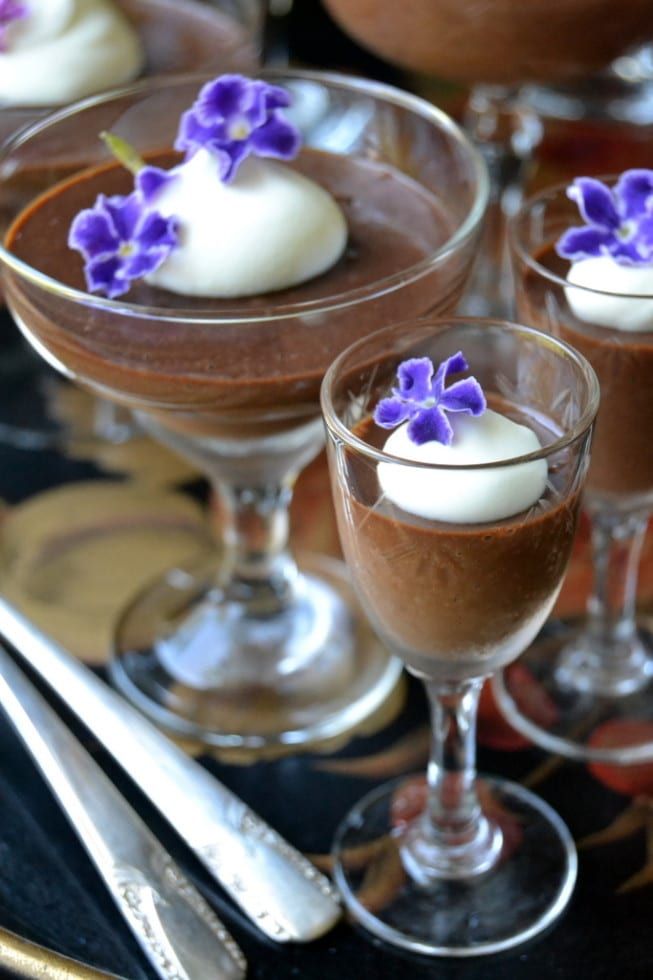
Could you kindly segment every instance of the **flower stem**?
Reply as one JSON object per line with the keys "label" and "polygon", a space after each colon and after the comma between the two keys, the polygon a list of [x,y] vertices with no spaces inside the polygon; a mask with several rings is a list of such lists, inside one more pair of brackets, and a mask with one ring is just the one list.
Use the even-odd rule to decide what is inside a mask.
{"label": "flower stem", "polygon": [[146,166],[145,162],[140,156],[132,145],[122,138],[110,132],[104,131],[99,135],[114,158],[128,170],[135,175]]}

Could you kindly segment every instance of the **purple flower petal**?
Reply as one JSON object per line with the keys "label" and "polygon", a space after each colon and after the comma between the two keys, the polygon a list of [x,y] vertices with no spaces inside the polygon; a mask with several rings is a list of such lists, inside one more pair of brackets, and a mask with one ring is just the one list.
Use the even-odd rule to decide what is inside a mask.
{"label": "purple flower petal", "polygon": [[653,213],[640,218],[638,222],[636,238],[637,243],[641,248],[644,253],[648,253],[649,249],[653,248]]}
{"label": "purple flower petal", "polygon": [[135,245],[141,250],[146,251],[153,248],[165,248],[169,251],[178,244],[178,236],[177,232],[178,224],[177,220],[171,217],[166,218],[156,212],[149,212],[144,217],[138,227],[133,239]]}
{"label": "purple flower petal", "polygon": [[230,143],[214,150],[215,157],[218,163],[218,172],[221,180],[226,183],[231,182],[235,176],[240,165],[246,157],[250,155],[251,150],[247,142],[242,141]]}
{"label": "purple flower petal", "polygon": [[593,227],[582,226],[568,229],[561,237],[556,244],[556,253],[562,257],[574,261],[578,261],[584,258],[595,257],[605,253],[606,248],[610,243],[614,236],[612,232]]}
{"label": "purple flower petal", "polygon": [[420,445],[432,441],[437,441],[445,445],[451,445],[453,438],[453,430],[443,410],[436,406],[419,411],[408,424],[407,434],[413,443]]}
{"label": "purple flower petal", "polygon": [[[200,91],[194,107],[199,121],[204,125],[209,126],[240,113],[247,108],[247,100],[251,101],[252,83],[242,75],[226,74],[204,85]],[[264,113],[264,102],[260,99],[260,109]]]}
{"label": "purple flower petal", "polygon": [[153,166],[146,166],[140,170],[136,176],[135,183],[137,189],[147,203],[151,203],[161,189],[172,181],[177,178],[177,174],[173,171],[169,171]]}
{"label": "purple flower petal", "polygon": [[198,118],[193,108],[183,113],[181,117],[177,137],[173,148],[192,156],[197,150],[211,142],[215,136],[215,128],[210,126],[204,126]]}
{"label": "purple flower petal", "polygon": [[135,253],[131,256],[125,258],[122,270],[122,274],[128,282],[139,279],[153,272],[160,267],[167,258],[170,253],[170,249],[162,247],[160,248],[153,248],[146,252]]}
{"label": "purple flower petal", "polygon": [[259,84],[264,86],[265,105],[267,109],[271,111],[277,109],[288,108],[292,103],[292,99],[289,92],[282,87],[260,82]]}
{"label": "purple flower petal", "polygon": [[29,12],[29,4],[20,0],[0,0],[0,25],[4,26],[13,21],[25,18]]}
{"label": "purple flower petal", "polygon": [[444,409],[451,412],[461,412],[475,416],[480,416],[486,411],[487,403],[479,382],[474,378],[468,378],[456,382],[443,391],[438,404]]}
{"label": "purple flower petal", "polygon": [[0,0],[0,52],[6,51],[7,46],[5,33],[7,28],[12,22],[26,18],[29,14],[29,5],[19,0]]}
{"label": "purple flower petal", "polygon": [[631,169],[621,175],[615,186],[614,192],[621,205],[621,212],[626,219],[632,219],[651,211],[653,207],[653,170],[641,169]]}
{"label": "purple flower petal", "polygon": [[257,155],[287,160],[296,156],[301,146],[301,138],[297,129],[279,115],[275,115],[267,122],[252,132],[250,141],[253,150]]}
{"label": "purple flower petal", "polygon": [[434,378],[432,389],[433,396],[439,400],[444,389],[444,384],[449,374],[462,372],[468,370],[468,363],[460,351],[444,361],[440,364]]}
{"label": "purple flower petal", "polygon": [[376,424],[384,428],[393,428],[410,417],[410,408],[408,404],[397,398],[385,398],[380,401],[375,408],[374,417]]}
{"label": "purple flower petal", "polygon": [[423,401],[431,396],[431,380],[433,373],[433,365],[429,357],[408,359],[400,364],[397,371],[399,386],[396,392],[400,397],[417,402]]}
{"label": "purple flower petal", "polygon": [[115,298],[127,292],[130,285],[129,281],[122,275],[123,267],[123,261],[119,256],[100,257],[92,260],[86,264],[85,269],[86,281],[90,292],[103,292],[110,298]]}
{"label": "purple flower petal", "polygon": [[614,240],[609,246],[608,253],[620,264],[634,266],[642,264],[642,256],[640,252],[640,248],[635,240],[627,241]]}
{"label": "purple flower petal", "polygon": [[142,214],[143,204],[141,197],[136,191],[127,196],[118,196],[106,197],[100,194],[97,205],[109,215],[119,237],[124,242],[130,241]]}
{"label": "purple flower petal", "polygon": [[621,218],[618,212],[610,189],[595,178],[576,178],[573,185],[568,191],[568,197],[576,202],[583,217],[586,222],[608,230],[617,230],[621,223]]}
{"label": "purple flower petal", "polygon": [[86,260],[113,253],[120,247],[120,240],[116,233],[113,223],[105,212],[92,209],[85,209],[76,216],[69,231],[68,242],[69,247],[80,251]]}

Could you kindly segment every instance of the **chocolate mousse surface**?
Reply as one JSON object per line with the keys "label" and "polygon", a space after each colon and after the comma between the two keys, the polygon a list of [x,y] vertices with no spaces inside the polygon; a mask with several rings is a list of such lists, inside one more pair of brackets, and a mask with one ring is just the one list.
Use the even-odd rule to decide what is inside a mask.
{"label": "chocolate mousse surface", "polygon": [[[147,402],[211,414],[278,412],[317,414],[320,379],[335,355],[357,338],[392,321],[453,307],[462,289],[466,267],[455,259],[441,270],[413,278],[369,301],[321,313],[320,304],[338,304],[351,290],[370,290],[379,281],[412,268],[440,247],[452,235],[453,223],[441,202],[415,182],[384,165],[362,159],[305,149],[292,165],[331,191],[345,212],[349,230],[348,248],[342,259],[326,273],[302,285],[267,295],[238,300],[197,299],[136,283],[124,299],[134,315],[121,317],[83,302],[67,303],[64,318],[16,273],[7,275],[7,295],[16,318],[79,377],[147,408]],[[7,233],[6,248],[34,268],[68,287],[85,290],[81,257],[66,246],[68,232],[74,215],[94,202],[98,194],[128,193],[133,177],[114,164],[89,170],[54,186],[21,213]],[[204,320],[164,322],[149,307],[182,316],[182,310]],[[285,306],[312,303],[319,308],[313,313],[308,305],[304,316],[282,316]],[[262,323],[242,317],[279,315]],[[231,316],[241,318],[228,325],[216,321]],[[78,314],[79,324],[66,323],[72,312]]]}
{"label": "chocolate mousse surface", "polygon": [[584,77],[603,68],[633,45],[648,43],[653,33],[653,4],[646,0],[562,0],[380,0],[324,0],[326,6],[340,25],[358,41],[375,53],[403,67],[465,82],[517,83],[523,81],[563,81]]}
{"label": "chocolate mousse surface", "polygon": [[[594,368],[600,382],[601,398],[595,430],[587,489],[601,494],[634,495],[650,493],[653,489],[653,332],[634,332],[598,326],[578,320],[570,310],[561,285],[529,269],[518,274],[517,303],[521,321],[558,336],[583,354]],[[538,252],[535,258],[538,264],[560,278],[565,279],[569,266],[568,261],[559,257],[552,242]]]}
{"label": "chocolate mousse surface", "polygon": [[[336,510],[345,556],[364,598],[368,613],[383,637],[412,669],[430,676],[436,672],[451,679],[492,671],[521,652],[508,644],[534,621],[539,626],[554,600],[570,555],[579,509],[579,492],[562,456],[549,469],[549,479],[543,496],[526,511],[504,520],[480,524],[460,524],[424,519],[405,511],[382,495],[374,465],[362,456],[349,456],[347,487],[335,494]],[[550,443],[556,434],[517,408],[489,397],[489,406],[534,429],[543,444]],[[353,432],[366,443],[382,449],[388,435],[368,417],[356,426]]]}

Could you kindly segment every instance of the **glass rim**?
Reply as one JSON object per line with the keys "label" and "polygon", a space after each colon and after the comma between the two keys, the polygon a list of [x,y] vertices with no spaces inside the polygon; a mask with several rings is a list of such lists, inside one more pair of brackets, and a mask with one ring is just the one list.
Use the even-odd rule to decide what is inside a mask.
{"label": "glass rim", "polygon": [[[550,203],[561,197],[570,185],[568,181],[549,185],[534,193],[525,200],[515,214],[508,219],[507,230],[509,246],[524,264],[539,276],[565,289],[574,290],[596,296],[638,300],[653,299],[653,293],[632,293],[614,292],[573,283],[552,271],[538,261],[525,246],[518,229],[521,221],[528,215],[535,206],[541,203]],[[610,185],[616,182],[620,175],[611,173],[598,176],[594,178]]]}
{"label": "glass rim", "polygon": [[[359,453],[378,463],[400,465],[420,470],[465,471],[483,471],[519,465],[545,459],[566,448],[582,438],[594,423],[599,406],[600,394],[599,382],[594,370],[585,357],[564,341],[536,329],[511,321],[494,318],[453,316],[431,318],[423,317],[390,325],[357,341],[339,355],[326,372],[321,387],[320,399],[324,421],[331,434]],[[539,450],[517,456],[489,462],[469,464],[445,464],[411,460],[378,449],[358,437],[341,420],[335,409],[331,395],[339,371],[347,357],[374,339],[386,334],[396,338],[398,329],[423,327],[425,331],[432,327],[443,326],[457,327],[466,324],[519,332],[544,343],[545,347],[556,349],[576,364],[586,382],[588,390],[588,402],[584,412],[569,431]]]}
{"label": "glass rim", "polygon": [[[410,111],[444,131],[466,152],[471,162],[475,184],[474,200],[463,221],[443,244],[418,262],[369,284],[319,299],[277,306],[271,312],[269,306],[251,307],[246,311],[228,307],[218,315],[202,310],[148,306],[108,298],[70,287],[39,271],[14,255],[5,246],[5,240],[0,241],[0,262],[30,283],[59,298],[118,315],[154,319],[163,322],[204,325],[257,324],[299,318],[312,314],[326,314],[342,310],[367,300],[379,298],[417,280],[435,268],[458,249],[480,226],[489,200],[490,186],[489,174],[481,155],[459,125],[440,109],[420,97],[386,84],[337,72],[267,67],[256,72],[255,77],[325,83],[333,87],[377,98]],[[204,71],[169,75],[162,79],[147,79],[80,100],[48,114],[16,132],[0,146],[0,187],[2,170],[13,153],[30,140],[51,127],[82,112],[115,100],[195,83],[200,85],[216,75]]]}

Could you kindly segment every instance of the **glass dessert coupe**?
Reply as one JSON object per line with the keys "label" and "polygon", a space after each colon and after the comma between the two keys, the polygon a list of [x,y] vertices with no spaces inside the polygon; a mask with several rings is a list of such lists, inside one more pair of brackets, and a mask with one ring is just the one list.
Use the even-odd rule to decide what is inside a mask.
{"label": "glass dessert coupe", "polygon": [[[307,72],[265,71],[261,77],[291,92],[293,120],[302,132],[305,148],[295,162],[334,193],[349,222],[348,251],[330,271],[296,288],[238,300],[205,300],[142,285],[118,301],[87,293],[78,256],[66,248],[65,239],[73,216],[100,192],[123,191],[128,174],[113,162],[58,183],[18,216],[1,253],[7,302],[23,333],[50,364],[92,391],[135,410],[145,430],[201,467],[218,494],[222,519],[222,550],[198,569],[175,570],[136,600],[119,624],[111,676],[121,690],[155,720],[174,731],[223,746],[300,743],[337,734],[371,714],[391,692],[402,668],[377,642],[358,609],[342,564],[309,556],[298,566],[288,550],[288,507],[296,475],[322,448],[324,436],[319,410],[319,385],[332,359],[354,339],[400,317],[453,309],[461,293],[472,261],[487,200],[488,182],[483,162],[459,128],[434,107],[410,95],[364,80]],[[82,154],[102,158],[96,135],[106,129],[130,142],[146,158],[168,159],[181,113],[189,107],[207,77],[187,76],[87,101],[49,118],[13,141],[0,161],[0,172],[8,183],[49,146],[74,145]]]}
{"label": "glass dessert coupe", "polygon": [[411,70],[472,86],[466,113],[466,128],[486,157],[492,176],[492,197],[483,249],[476,267],[465,306],[465,312],[504,315],[512,306],[508,264],[505,255],[505,221],[518,210],[530,162],[542,136],[542,118],[551,115],[579,119],[588,114],[639,122],[651,117],[652,99],[650,48],[641,48],[653,38],[653,8],[647,0],[621,0],[618,18],[611,0],[554,0],[550,2],[499,0],[484,5],[476,0],[417,0],[402,4],[387,0],[323,0],[337,21],[355,38],[381,56]]}
{"label": "glass dessert coupe", "polygon": [[[653,503],[653,294],[651,268],[646,271],[648,287],[638,288],[636,296],[611,291],[609,278],[600,283],[602,291],[567,282],[569,262],[556,254],[555,243],[569,227],[580,224],[577,208],[561,186],[545,190],[527,202],[514,220],[510,232],[519,316],[525,321],[573,345],[592,363],[601,384],[601,401],[584,501],[592,526],[594,580],[585,621],[565,625],[530,648],[519,663],[529,670],[541,696],[533,700],[544,706],[542,714],[531,714],[518,681],[508,673],[496,679],[496,689],[502,708],[513,725],[543,747],[571,758],[633,763],[653,759],[653,645],[650,634],[638,628],[635,614],[639,557]],[[641,318],[644,329],[628,330],[623,325],[634,316]],[[606,183],[613,187],[617,178],[607,178]]]}
{"label": "glass dessert coupe", "polygon": [[[261,0],[110,0],[137,32],[144,58],[139,77],[150,78],[190,71],[256,70],[260,62],[263,5]],[[7,394],[0,413],[0,441],[28,449],[66,446],[71,439],[88,441],[98,438],[121,443],[133,431],[133,420],[129,412],[103,400],[89,399],[75,420],[63,419],[60,402],[65,391],[65,382],[54,374],[15,330],[5,314],[0,325],[1,361],[0,378]],[[62,173],[88,165],[97,157],[96,147],[87,160],[63,145],[57,158],[50,155],[40,160],[33,158],[30,167],[22,167],[23,179],[12,183],[13,200],[8,200],[6,188],[0,190],[0,228],[4,229],[21,201],[25,203],[52,182],[52,172],[57,166]],[[0,143],[19,130],[45,116],[55,107],[50,99],[47,105],[3,103],[2,51],[0,54]],[[86,79],[77,91],[72,81],[65,86],[72,92],[71,101],[124,84],[117,67],[113,80],[91,87]],[[74,17],[76,0],[56,0],[56,5],[62,8],[61,19]],[[57,57],[56,50],[49,52],[46,45],[43,49],[45,59]]]}
{"label": "glass dessert coupe", "polygon": [[[463,956],[492,953],[524,941],[549,925],[563,911],[573,888],[577,863],[571,837],[560,819],[539,797],[512,783],[475,774],[475,723],[479,695],[485,677],[514,660],[542,626],[558,594],[572,546],[598,396],[598,381],[586,361],[572,349],[532,329],[500,321],[424,318],[388,328],[353,345],[338,358],[325,377],[322,392],[332,486],[341,541],[356,589],[377,633],[426,686],[433,722],[432,752],[426,781],[400,780],[370,792],[344,819],[335,841],[336,879],[351,913],[362,925],[386,941],[425,954]],[[436,365],[461,350],[487,398],[488,407],[525,426],[533,450],[515,457],[501,435],[483,462],[433,463],[430,459],[462,459],[461,455],[431,457],[391,454],[385,434],[369,413],[392,388],[399,361],[427,357]],[[453,423],[455,447],[477,421]],[[536,482],[522,498],[521,492],[533,475]]]}

